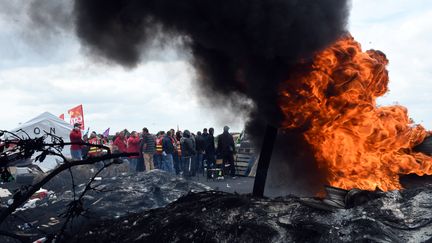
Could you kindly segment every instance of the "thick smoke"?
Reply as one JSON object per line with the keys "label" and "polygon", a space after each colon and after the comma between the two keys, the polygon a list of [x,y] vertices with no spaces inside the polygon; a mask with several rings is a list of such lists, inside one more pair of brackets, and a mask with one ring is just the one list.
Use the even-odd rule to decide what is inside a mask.
{"label": "thick smoke", "polygon": [[348,10],[347,1],[339,0],[230,0],[223,1],[195,0],[148,0],[144,1],[134,0],[75,0],[75,10],[78,35],[85,46],[89,47],[93,53],[115,61],[122,65],[132,67],[139,63],[142,50],[156,39],[165,41],[180,35],[193,57],[193,63],[198,74],[199,86],[210,93],[229,97],[234,93],[240,93],[253,100],[255,107],[251,114],[250,126],[257,125],[259,129],[248,129],[253,133],[262,131],[260,124],[269,122],[277,126],[282,118],[277,104],[279,83],[285,79],[289,73],[290,67],[301,59],[309,58],[313,53],[329,44],[345,32]]}
{"label": "thick smoke", "polygon": [[[202,0],[76,0],[74,12],[76,16],[76,31],[83,45],[87,47],[92,54],[106,58],[127,67],[133,67],[141,61],[142,51],[155,41],[166,42],[173,38],[181,38],[185,48],[192,55],[192,62],[198,75],[199,88],[206,93],[205,97],[217,97],[210,102],[218,102],[225,100],[233,101],[233,97],[246,97],[252,101],[253,107],[249,112],[249,120],[247,124],[247,132],[254,137],[258,147],[266,123],[279,127],[282,117],[278,104],[278,88],[280,83],[287,78],[295,64],[307,60],[317,51],[327,46],[346,32],[349,3],[344,0]],[[298,146],[303,146],[302,137],[292,132],[279,138],[273,157],[286,161],[295,160],[294,166],[289,165],[290,169],[296,169],[291,178],[316,177],[317,172],[311,169],[310,154],[306,157],[295,151],[308,151]],[[272,162],[273,173],[269,181],[275,180],[277,168],[276,163]],[[242,99],[236,108],[241,108],[245,103]],[[295,149],[285,149],[292,144]],[[286,176],[278,176],[277,181]]]}

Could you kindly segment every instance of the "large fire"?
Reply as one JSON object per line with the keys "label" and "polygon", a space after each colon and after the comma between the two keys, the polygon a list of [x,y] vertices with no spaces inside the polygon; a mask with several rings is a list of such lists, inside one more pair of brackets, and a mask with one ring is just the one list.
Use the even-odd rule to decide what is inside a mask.
{"label": "large fire", "polygon": [[280,105],[285,115],[284,129],[303,128],[305,138],[313,147],[318,166],[326,170],[328,183],[332,186],[347,189],[357,188],[367,190],[381,189],[385,191],[389,190],[400,189],[399,175],[415,173],[419,175],[432,174],[432,158],[420,153],[413,152],[412,148],[423,141],[427,134],[426,130],[421,126],[412,124],[407,114],[407,108],[398,105],[377,107],[376,98],[385,94],[388,89],[388,74],[386,67],[388,60],[382,52],[373,50],[363,52],[360,45],[351,36],[346,36],[315,56],[312,68],[306,75],[302,73],[294,74],[281,87]]}

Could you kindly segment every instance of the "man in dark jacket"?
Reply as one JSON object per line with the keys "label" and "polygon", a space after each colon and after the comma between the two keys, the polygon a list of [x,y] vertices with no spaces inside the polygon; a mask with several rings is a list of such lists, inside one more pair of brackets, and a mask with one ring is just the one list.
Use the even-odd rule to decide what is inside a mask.
{"label": "man in dark jacket", "polygon": [[235,169],[234,160],[235,146],[233,136],[228,132],[230,127],[226,126],[224,128],[224,132],[220,135],[218,136],[218,140],[217,153],[223,161],[223,166],[229,168],[230,175],[234,178],[235,178]]}
{"label": "man in dark jacket", "polygon": [[195,136],[196,150],[197,151],[196,158],[196,166],[197,170],[199,173],[203,173],[203,156],[205,149],[206,142],[200,131],[198,131],[196,137]]}
{"label": "man in dark jacket", "polygon": [[190,132],[186,129],[183,133],[183,136],[181,142],[182,154],[183,164],[184,168],[183,169],[184,175],[189,176],[195,176],[196,174],[196,167],[194,157],[196,155],[196,151],[194,143],[194,141],[192,140]]}
{"label": "man in dark jacket", "polygon": [[154,162],[154,155],[156,151],[156,145],[155,136],[154,136],[148,132],[150,131],[146,128],[142,128],[142,137],[140,145],[140,150],[142,155],[143,161],[143,165],[141,165],[137,168],[145,168],[146,171],[149,171],[155,169]]}
{"label": "man in dark jacket", "polygon": [[215,143],[214,134],[214,130],[213,128],[209,128],[209,132],[207,136],[206,137],[206,146],[205,150],[207,163],[208,168],[213,168],[215,164],[215,155],[216,157],[215,150]]}
{"label": "man in dark jacket", "polygon": [[162,165],[163,165],[162,169],[168,172],[175,174],[175,172],[173,162],[173,155],[175,150],[174,143],[174,142],[171,137],[171,131],[167,131],[167,132],[165,136],[162,140]]}

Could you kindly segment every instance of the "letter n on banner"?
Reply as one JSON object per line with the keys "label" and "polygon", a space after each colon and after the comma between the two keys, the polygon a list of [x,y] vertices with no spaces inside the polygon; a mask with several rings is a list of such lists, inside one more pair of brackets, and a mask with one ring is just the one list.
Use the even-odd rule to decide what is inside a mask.
{"label": "letter n on banner", "polygon": [[70,115],[70,124],[72,125],[76,123],[80,123],[81,125],[81,130],[84,130],[85,126],[84,125],[84,116],[82,104],[68,110],[68,114]]}

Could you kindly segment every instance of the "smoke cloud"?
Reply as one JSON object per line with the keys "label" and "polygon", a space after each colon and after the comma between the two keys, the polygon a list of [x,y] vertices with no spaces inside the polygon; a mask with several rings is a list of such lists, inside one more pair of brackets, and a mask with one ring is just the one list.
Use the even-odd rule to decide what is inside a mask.
{"label": "smoke cloud", "polygon": [[[269,124],[278,127],[282,118],[278,102],[278,89],[281,82],[287,79],[292,69],[301,61],[306,63],[316,51],[324,48],[346,32],[349,2],[345,0],[226,0],[219,1],[201,0],[127,0],[76,0],[74,11],[76,19],[76,30],[82,44],[87,47],[91,54],[111,60],[126,67],[133,67],[142,61],[142,52],[156,42],[164,45],[174,39],[180,39],[185,50],[190,53],[192,63],[196,71],[199,92],[212,103],[223,105],[225,103],[234,104],[234,110],[247,110],[249,117],[246,127],[247,131],[254,139],[256,146],[260,144],[265,125]],[[303,178],[320,178],[319,173],[310,154],[299,153],[298,151],[309,151],[299,132],[290,131],[289,135],[281,132],[277,141],[268,182],[273,182],[290,184],[294,181],[311,191],[311,187]],[[277,171],[287,171],[287,174],[281,174]],[[281,170],[279,165],[286,167]]]}
{"label": "smoke cloud", "polygon": [[[198,0],[149,0],[145,1],[133,0],[76,0],[74,12],[76,16],[76,31],[82,43],[95,55],[101,56],[127,67],[133,67],[141,61],[141,52],[155,41],[163,43],[175,38],[181,38],[187,51],[191,53],[192,61],[198,76],[199,87],[212,97],[219,96],[214,100],[221,101],[220,96],[229,99],[236,93],[253,100],[253,108],[250,112],[249,130],[254,136],[263,133],[262,124],[270,123],[278,127],[281,117],[279,108],[277,104],[279,83],[286,78],[291,67],[301,59],[310,58],[313,53],[329,44],[345,32],[348,14],[348,2],[343,0],[230,0],[220,1]],[[243,101],[238,103],[244,105]]]}

